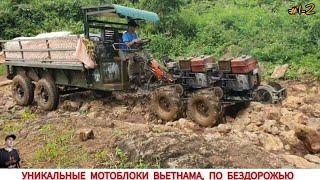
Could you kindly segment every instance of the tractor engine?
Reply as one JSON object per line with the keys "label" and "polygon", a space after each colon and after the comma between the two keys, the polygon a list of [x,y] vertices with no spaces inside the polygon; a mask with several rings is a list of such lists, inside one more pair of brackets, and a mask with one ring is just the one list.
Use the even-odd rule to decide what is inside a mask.
{"label": "tractor engine", "polygon": [[284,98],[286,94],[285,90],[279,84],[275,83],[263,86],[260,85],[260,78],[258,61],[251,56],[246,55],[241,57],[225,59],[216,62],[212,56],[203,56],[196,58],[184,59],[177,62],[169,61],[171,62],[165,62],[168,72],[172,77],[174,83],[182,86],[185,91],[195,91],[199,89],[210,88],[218,89],[219,95],[222,101],[234,102],[249,101],[258,101],[268,103],[275,103],[279,102]]}

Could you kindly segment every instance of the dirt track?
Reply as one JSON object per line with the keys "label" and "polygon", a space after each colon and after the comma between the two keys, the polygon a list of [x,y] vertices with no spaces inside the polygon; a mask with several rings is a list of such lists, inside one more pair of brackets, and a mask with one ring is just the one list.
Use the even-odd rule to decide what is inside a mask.
{"label": "dirt track", "polygon": [[[9,133],[16,133],[18,137],[16,147],[20,152],[23,160],[22,167],[43,168],[70,167],[80,168],[141,168],[145,167],[188,168],[272,168],[294,167],[303,168],[320,168],[320,141],[319,137],[320,125],[320,83],[302,83],[295,81],[281,82],[288,90],[288,99],[284,101],[282,105],[263,105],[259,103],[251,103],[250,107],[239,112],[236,118],[227,117],[227,123],[211,128],[202,128],[190,121],[183,118],[177,121],[166,123],[149,113],[148,96],[139,94],[123,93],[114,93],[112,97],[101,99],[95,99],[90,92],[78,93],[61,97],[58,111],[46,112],[38,109],[35,104],[27,108],[16,106],[11,97],[10,86],[0,87],[0,137],[2,138]],[[79,129],[92,129],[95,135],[95,139],[82,142],[78,139]],[[304,133],[305,131],[312,132],[311,135]]]}

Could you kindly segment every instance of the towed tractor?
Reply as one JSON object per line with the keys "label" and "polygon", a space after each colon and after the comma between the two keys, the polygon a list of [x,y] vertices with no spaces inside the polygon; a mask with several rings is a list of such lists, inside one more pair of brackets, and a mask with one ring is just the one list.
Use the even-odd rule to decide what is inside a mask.
{"label": "towed tractor", "polygon": [[[151,96],[151,110],[160,118],[166,121],[173,121],[183,116],[187,116],[202,126],[207,127],[213,126],[221,122],[224,115],[224,109],[231,105],[246,105],[252,101],[256,101],[264,103],[280,103],[286,96],[286,90],[276,83],[270,83],[266,85],[261,85],[259,72],[258,61],[250,56],[244,56],[216,61],[212,56],[204,56],[176,61],[169,58],[163,58],[164,68],[143,48],[151,42],[148,38],[129,48],[123,48],[122,35],[128,26],[128,22],[133,20],[140,23],[147,21],[159,25],[160,19],[156,13],[113,4],[103,6],[82,8],[84,19],[84,35],[73,35],[62,33],[55,34],[49,33],[30,38],[18,38],[7,41],[0,41],[4,43],[3,48],[7,70],[7,78],[13,80],[12,87],[13,97],[18,105],[26,106],[32,104],[34,100],[43,110],[53,110],[57,108],[60,95],[85,90],[92,90],[96,94],[109,95],[114,91],[119,91],[143,89],[148,89]],[[135,66],[133,79],[129,79],[128,70],[128,54],[132,55]]]}
{"label": "towed tractor", "polygon": [[275,82],[271,82],[266,85],[261,85],[261,80],[259,70],[258,61],[251,56],[244,55],[240,57],[234,57],[217,61],[211,56],[204,56],[181,60],[177,62],[169,59],[164,60],[166,66],[168,70],[166,73],[169,80],[166,85],[157,89],[153,94],[151,100],[152,110],[162,119],[166,121],[172,121],[182,116],[186,116],[200,125],[204,127],[211,127],[223,121],[225,107],[234,106],[244,107],[248,106],[250,102],[255,101],[263,103],[279,103],[287,96],[286,89],[281,87],[281,85]]}

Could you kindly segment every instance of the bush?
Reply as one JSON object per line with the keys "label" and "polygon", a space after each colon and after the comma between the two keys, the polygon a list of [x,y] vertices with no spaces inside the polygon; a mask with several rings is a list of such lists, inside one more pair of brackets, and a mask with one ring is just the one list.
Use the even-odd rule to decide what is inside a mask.
{"label": "bush", "polygon": [[[218,57],[229,51],[235,55],[250,54],[262,61],[277,64],[288,63],[297,68],[303,66],[307,72],[317,76],[319,72],[312,67],[317,67],[317,62],[320,58],[319,50],[320,46],[320,16],[318,12],[313,16],[299,15],[291,16],[287,13],[289,8],[300,3],[304,5],[309,1],[286,1],[256,0],[252,1],[242,0],[225,1],[221,0],[210,1],[206,0],[180,0],[176,1],[166,0],[162,1],[152,0],[140,0],[139,3],[131,4],[132,0],[61,0],[53,1],[45,0],[41,1],[35,0],[26,1],[22,0],[16,1],[4,0],[0,5],[0,39],[10,39],[19,36],[32,36],[42,32],[57,31],[71,31],[75,33],[82,33],[82,17],[79,10],[81,6],[96,5],[109,2],[123,4],[157,12],[160,16],[162,21],[161,26],[154,26],[146,25],[141,28],[141,34],[152,39],[152,43],[149,48],[158,59],[166,54],[173,57],[182,56],[195,56],[203,54],[212,54]],[[316,1],[315,6],[320,8],[320,3]]]}
{"label": "bush", "polygon": [[[237,0],[235,1],[217,1],[211,2],[202,0],[203,4],[196,1],[185,6],[181,10],[178,15],[182,21],[169,30],[173,32],[181,32],[173,36],[167,37],[162,34],[155,34],[148,36],[154,41],[150,48],[159,58],[162,54],[168,54],[174,57],[179,56],[209,54],[220,56],[229,51],[235,55],[246,54],[250,54],[262,61],[277,64],[289,63],[292,67],[287,77],[294,78],[297,69],[303,67],[307,73],[319,76],[318,68],[319,64],[320,32],[319,12],[311,16],[302,15],[290,16],[287,11],[292,6],[298,4],[298,2],[289,3],[285,1],[281,2],[275,2],[266,0],[252,1]],[[184,32],[184,30],[192,32],[192,36]],[[319,2],[316,6],[320,6]]]}
{"label": "bush", "polygon": [[5,75],[6,71],[5,65],[1,65],[0,63],[0,76],[3,75]]}

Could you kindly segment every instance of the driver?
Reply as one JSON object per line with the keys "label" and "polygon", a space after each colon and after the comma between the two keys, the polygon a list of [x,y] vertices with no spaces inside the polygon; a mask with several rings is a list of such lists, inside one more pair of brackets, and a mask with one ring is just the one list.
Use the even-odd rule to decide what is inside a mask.
{"label": "driver", "polygon": [[[141,40],[136,33],[136,27],[138,26],[134,20],[129,20],[128,25],[127,31],[123,33],[122,40],[122,41],[124,44],[122,48],[123,49],[128,49],[133,48],[134,45],[139,45],[141,42]],[[128,59],[128,68],[129,80],[132,81],[134,72],[134,65],[135,67],[134,58],[135,54],[130,52],[131,51],[127,51],[123,53],[125,53],[126,59]]]}

